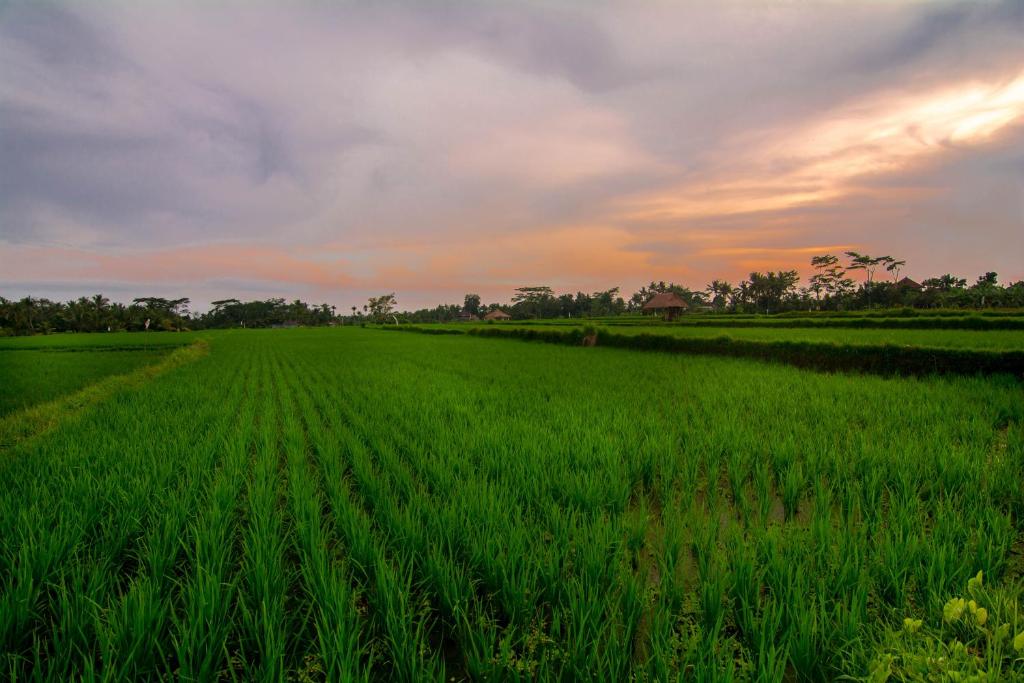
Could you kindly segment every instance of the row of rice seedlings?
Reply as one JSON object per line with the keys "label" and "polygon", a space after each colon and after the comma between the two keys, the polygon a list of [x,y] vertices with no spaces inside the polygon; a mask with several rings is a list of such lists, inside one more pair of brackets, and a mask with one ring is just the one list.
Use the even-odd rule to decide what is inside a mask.
{"label": "row of rice seedlings", "polygon": [[343,451],[349,460],[354,488],[353,492],[372,519],[380,545],[375,551],[373,579],[375,583],[371,602],[382,622],[384,639],[387,645],[388,655],[397,675],[404,680],[415,680],[420,677],[443,677],[445,664],[435,657],[430,640],[435,615],[415,573],[415,546],[410,538],[390,536],[388,523],[398,514],[389,484],[373,466],[369,454],[358,441],[334,432],[334,438],[341,438]]}
{"label": "row of rice seedlings", "polygon": [[[369,453],[358,439],[342,439],[346,449],[353,461],[353,481],[386,541],[397,547],[394,551],[402,557],[418,580],[418,590],[423,592],[424,605],[428,605],[436,613],[431,621],[432,630],[428,635],[433,650],[444,649],[444,640],[451,639],[475,602],[474,588],[442,549],[450,546],[450,538],[435,539],[428,543],[423,523],[423,514],[428,511],[438,512],[419,493],[408,479],[401,476],[401,470],[389,467],[395,463],[383,463],[380,470],[371,463]],[[448,528],[449,535],[455,529]]]}
{"label": "row of rice seedlings", "polygon": [[[293,538],[305,597],[311,608],[314,630],[304,662],[304,669],[309,675],[320,673],[329,681],[343,680],[348,681],[369,680],[371,671],[368,659],[370,645],[364,632],[365,626],[357,608],[358,595],[354,589],[350,565],[340,554],[335,533],[325,512],[327,507],[314,464],[310,460],[309,445],[303,425],[312,425],[314,430],[320,430],[319,411],[310,404],[302,388],[298,386],[293,367],[286,367],[283,375],[292,399],[285,406],[283,424],[288,467],[289,501],[295,523]],[[302,420],[296,413],[296,407],[303,414]]]}
{"label": "row of rice seedlings", "polygon": [[246,487],[245,521],[241,536],[241,557],[238,611],[238,658],[247,678],[272,681],[284,679],[286,668],[286,651],[289,628],[286,601],[290,578],[285,556],[288,539],[280,503],[281,469],[280,429],[277,394],[282,390],[278,368],[274,367],[275,355],[271,349],[262,348],[256,361],[262,375],[262,390],[257,397],[258,424],[256,434],[251,476]]}
{"label": "row of rice seedlings", "polygon": [[[525,639],[537,640],[548,637],[540,633],[536,622],[538,605],[557,596],[546,593],[539,583],[545,553],[530,544],[537,538],[523,522],[500,529],[495,523],[495,511],[508,509],[506,505],[491,506],[475,514],[464,507],[461,495],[482,490],[472,482],[463,482],[449,490],[460,493],[445,500],[432,500],[421,485],[413,482],[387,436],[374,441],[374,451],[387,472],[402,474],[392,483],[409,510],[419,510],[415,516],[404,513],[387,515],[395,535],[404,543],[423,548],[428,556],[421,568],[444,610],[450,628],[456,631],[467,660],[467,669],[479,675],[499,675],[503,668],[536,671],[537,661],[520,656]],[[459,566],[460,560],[478,569],[471,571],[500,605],[501,633],[493,617],[481,612],[467,572]],[[502,538],[505,544],[497,565],[492,558],[495,537]],[[487,530],[482,530],[474,519],[486,522]],[[485,493],[479,500],[494,500]],[[414,456],[413,451],[404,451],[403,456]]]}
{"label": "row of rice seedlings", "polygon": [[[886,470],[881,468],[894,469],[877,461],[874,465],[863,473],[869,476],[869,485],[856,487],[861,493],[872,492],[872,498],[865,499],[870,506],[877,522],[883,521],[885,517],[882,508],[882,500],[880,496],[885,489],[883,483],[886,479],[884,475]],[[795,493],[800,487],[794,484],[793,480],[806,480],[805,476],[798,476],[790,474],[790,494],[789,513],[791,517],[794,512],[795,502],[800,499]],[[820,514],[816,512],[814,521],[818,523],[820,539],[818,546],[820,554],[824,541],[823,531],[826,527],[825,523],[826,517],[824,512]],[[855,510],[860,507],[856,501],[842,501],[847,503],[847,509]],[[784,471],[788,475],[792,470],[793,464],[790,460]],[[815,504],[815,511],[828,509]],[[769,496],[762,496],[763,500],[769,500]],[[998,517],[1005,520],[1005,516]],[[821,609],[819,605],[817,612]],[[814,624],[813,620],[809,623]],[[801,474],[798,470],[797,474]]]}
{"label": "row of rice seedlings", "polygon": [[[173,671],[166,657],[171,651],[170,632],[174,606],[174,586],[183,567],[184,543],[190,521],[204,500],[211,471],[216,472],[223,468],[222,456],[227,451],[220,435],[240,436],[238,421],[242,411],[224,409],[205,430],[213,438],[197,443],[190,450],[191,457],[177,463],[184,475],[137,550],[138,572],[131,578],[127,589],[115,599],[110,600],[100,613],[97,628],[103,676],[116,680],[145,678],[161,673],[166,676]],[[228,380],[229,395],[225,401],[226,405],[237,406],[249,378],[240,369]]]}
{"label": "row of rice seedlings", "polygon": [[[389,457],[385,454],[390,453],[390,449],[381,449],[379,437],[374,443],[377,447],[378,457],[382,454],[390,459],[388,464],[383,468],[390,471],[397,471],[401,469],[401,465],[395,462],[392,453]],[[408,476],[402,478],[402,498],[406,497],[410,489],[410,483]],[[523,554],[517,553],[509,553],[514,557],[528,557],[528,552]],[[376,476],[368,476],[368,480],[376,480]],[[410,538],[406,537],[402,542],[408,544]],[[450,527],[446,532],[451,535],[452,531]],[[460,538],[464,538],[464,533],[460,533]],[[407,523],[406,528],[406,532],[410,531]],[[392,430],[389,434],[394,434],[396,430]],[[473,490],[470,486],[467,490]],[[463,488],[457,488],[458,491]],[[410,508],[416,507],[411,505]],[[424,508],[429,509],[426,505]],[[451,541],[446,542],[451,544]]]}
{"label": "row of rice seedlings", "polygon": [[[578,602],[582,601],[587,605],[587,609],[574,609],[572,615],[558,615],[558,627],[560,628],[564,625],[569,628],[567,621],[572,622],[574,618],[573,614],[578,615],[578,621],[583,624],[593,623],[598,626],[606,626],[610,622],[606,617],[599,620],[592,619],[588,615],[588,611],[596,606],[600,611],[603,602],[590,599],[586,596],[580,597],[579,593],[597,587],[596,590],[602,590],[602,586],[606,583],[611,586],[615,581],[599,582],[593,581],[579,582],[580,589],[573,584],[568,584],[562,580],[561,572],[557,568],[553,571],[532,572],[537,575],[547,574],[559,584],[558,589],[545,588],[544,584],[539,584],[535,581],[527,586],[520,594],[528,596],[532,593],[537,593],[537,603],[551,600],[572,591],[570,598]],[[430,425],[421,425],[422,429],[392,429],[385,435],[378,436],[372,441],[379,457],[384,458],[387,462],[385,469],[389,471],[394,471],[402,466],[396,459],[395,446],[388,443],[393,437],[415,433],[423,436],[424,430]],[[579,640],[579,646],[572,648],[571,654],[578,659],[572,665],[580,667],[580,671],[586,670],[581,663],[586,660],[589,665],[593,666],[596,662],[588,649],[596,643],[607,642],[607,638],[584,637],[580,635],[588,632],[578,630],[569,637]],[[516,552],[513,546],[507,554],[510,558],[528,558],[524,560],[529,564],[537,564],[538,553],[532,552],[526,547],[522,552]],[[517,605],[513,603],[513,607],[507,608],[509,612],[526,616],[532,616],[532,612],[537,608],[529,606],[525,608],[516,609]],[[639,604],[635,597],[638,591],[637,585],[630,582],[633,587],[632,591],[628,590],[623,593],[627,601],[634,605]],[[460,482],[458,486],[449,490],[474,492],[480,490],[471,483]],[[625,661],[628,661],[629,647],[615,647],[619,643],[612,642],[608,649],[617,654],[626,654]],[[603,553],[599,553],[599,561],[591,564],[600,566],[605,572],[609,566],[607,556]],[[410,486],[407,476],[402,485],[398,486],[402,493],[403,498],[409,495]],[[404,456],[408,457],[417,455],[406,440],[405,446],[402,450]],[[382,416],[369,420],[370,425],[384,421],[393,422],[392,416]],[[418,505],[413,501],[407,500],[410,508],[414,508]],[[548,506],[549,510],[559,511],[558,506]],[[458,538],[467,539],[467,533],[461,533]],[[445,505],[451,501],[437,501],[441,505]],[[510,537],[503,533],[502,538],[508,541]],[[624,637],[628,643],[630,636],[627,632]],[[614,613],[621,611],[616,603]],[[428,440],[433,439],[435,435],[427,435]],[[499,595],[504,591],[500,588],[496,591]],[[570,586],[570,591],[565,590],[566,586]],[[403,538],[403,542],[408,542],[408,538]],[[492,526],[490,536],[494,535]],[[449,449],[443,449],[447,452],[453,452]],[[581,645],[586,644],[586,649]],[[619,539],[613,539],[613,543]],[[616,537],[619,532],[615,531]],[[600,548],[601,544],[595,546]],[[530,537],[536,534],[529,534]],[[633,619],[632,624],[637,620]],[[436,514],[431,516],[436,518]],[[522,527],[522,523],[517,526]],[[452,532],[448,530],[448,535]]]}
{"label": "row of rice seedlings", "polygon": [[[237,531],[241,523],[240,499],[249,474],[257,416],[254,401],[246,400],[239,407],[238,430],[222,439],[223,461],[209,489],[205,506],[191,519],[183,539],[188,573],[179,580],[178,595],[173,614],[172,649],[177,666],[174,674],[183,681],[205,681],[218,679],[231,670],[229,639],[236,616],[236,598],[239,588],[235,570],[239,553],[236,546]],[[247,388],[254,395],[260,390],[259,379],[253,378]]]}
{"label": "row of rice seedlings", "polygon": [[[103,433],[103,426],[117,421],[138,405],[131,397],[121,397],[103,405],[85,424],[73,424],[35,448],[30,457],[22,456],[12,468],[32,482],[34,500],[20,511],[19,524],[8,537],[14,539],[4,554],[16,563],[0,602],[0,612],[6,616],[3,632],[3,651],[17,659],[19,652],[32,651],[32,668],[56,679],[75,673],[81,661],[97,658],[97,626],[103,616],[97,610],[125,590],[125,575],[134,569],[133,547],[137,548],[145,528],[161,517],[173,500],[153,493],[180,485],[185,475],[169,457],[154,463],[144,451],[154,436],[160,436],[157,413],[143,413],[134,424],[138,429],[124,435],[128,442]],[[199,422],[215,419],[219,412],[212,410],[191,416]],[[17,506],[17,489],[5,503]],[[160,444],[161,450],[173,450],[173,441]],[[192,454],[193,460],[203,455],[202,447]]]}
{"label": "row of rice seedlings", "polygon": [[430,616],[426,606],[411,599],[415,591],[411,562],[400,546],[390,551],[374,531],[370,516],[361,507],[349,483],[349,474],[367,465],[358,452],[346,452],[338,440],[338,434],[345,426],[332,421],[322,425],[318,419],[310,418],[307,423],[308,435],[316,454],[332,516],[337,527],[339,538],[346,551],[372,614],[372,629],[377,638],[369,652],[370,662],[377,662],[398,680],[442,680],[445,676],[444,663],[431,657],[427,635]]}

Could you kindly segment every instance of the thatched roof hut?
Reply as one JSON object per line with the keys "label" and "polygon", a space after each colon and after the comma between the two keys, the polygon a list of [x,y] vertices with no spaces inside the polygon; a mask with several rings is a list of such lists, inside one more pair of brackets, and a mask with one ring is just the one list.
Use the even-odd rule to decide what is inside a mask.
{"label": "thatched roof hut", "polygon": [[663,292],[655,295],[641,308],[645,312],[663,313],[669,320],[689,308],[687,302],[673,292]]}
{"label": "thatched roof hut", "polygon": [[924,288],[921,284],[913,280],[908,277],[904,277],[897,282],[897,287],[901,289],[908,289],[916,291],[920,291]]}
{"label": "thatched roof hut", "polygon": [[492,321],[495,320],[508,320],[512,317],[507,313],[500,309],[496,309],[484,315],[484,320]]}

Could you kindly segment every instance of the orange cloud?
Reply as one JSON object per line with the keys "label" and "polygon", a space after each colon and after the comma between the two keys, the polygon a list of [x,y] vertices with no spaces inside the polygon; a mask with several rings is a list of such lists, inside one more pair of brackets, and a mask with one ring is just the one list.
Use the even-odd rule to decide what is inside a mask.
{"label": "orange cloud", "polygon": [[827,118],[785,132],[769,131],[734,141],[731,155],[744,159],[740,168],[729,168],[715,175],[681,185],[628,197],[615,205],[622,220],[641,221],[673,220],[774,211],[827,202],[861,190],[855,182],[862,177],[899,170],[956,147],[985,143],[1024,117],[1024,72],[1009,82],[997,83],[966,82],[937,91],[911,96],[882,94],[829,114]]}
{"label": "orange cloud", "polygon": [[845,244],[839,245],[812,246],[806,247],[711,247],[700,250],[700,254],[722,256],[774,255],[781,257],[804,257],[826,253],[836,253],[854,249],[857,245]]}
{"label": "orange cloud", "polygon": [[496,235],[472,235],[436,241],[390,245],[382,249],[365,247],[348,252],[351,261],[358,263],[356,285],[392,289],[474,289],[485,283],[506,289],[533,281],[566,286],[608,286],[607,283],[638,276],[651,268],[651,251],[638,248],[637,239],[626,230],[604,225],[568,225]]}

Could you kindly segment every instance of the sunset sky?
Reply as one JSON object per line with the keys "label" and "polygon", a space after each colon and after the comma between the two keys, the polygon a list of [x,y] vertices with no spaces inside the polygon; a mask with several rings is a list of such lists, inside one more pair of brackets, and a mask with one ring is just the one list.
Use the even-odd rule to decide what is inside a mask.
{"label": "sunset sky", "polygon": [[626,295],[650,280],[673,280],[697,289],[716,277],[737,282],[752,270],[796,268],[807,275],[811,255],[852,249],[907,259],[906,274],[918,279],[950,272],[970,279],[994,269],[1005,282],[1024,278],[1024,0],[1001,3],[875,2],[498,3],[148,2],[0,2],[0,296],[66,298],[102,292],[121,302],[136,296],[191,297],[198,311],[217,298],[295,297],[347,307],[395,290],[401,309],[461,301],[465,292],[479,292],[486,301],[508,301],[515,286],[547,284],[562,292],[621,286]]}

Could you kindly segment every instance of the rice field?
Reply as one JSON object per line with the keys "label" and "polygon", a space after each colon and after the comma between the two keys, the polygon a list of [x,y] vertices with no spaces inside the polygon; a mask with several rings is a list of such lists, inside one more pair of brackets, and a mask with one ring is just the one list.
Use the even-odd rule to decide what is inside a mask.
{"label": "rice field", "polygon": [[148,349],[128,351],[111,351],[100,353],[67,353],[37,350],[0,351],[0,385],[3,389],[0,393],[0,418],[18,409],[23,409],[80,389],[106,376],[123,374],[157,361],[166,354],[167,350]]}
{"label": "rice field", "polygon": [[141,334],[132,332],[113,332],[109,333],[64,333],[32,336],[0,337],[0,350],[47,350],[92,351],[166,349],[174,348],[188,344],[203,336],[203,333],[189,332],[154,332]]}
{"label": "rice field", "polygon": [[[987,331],[948,329],[869,329],[824,327],[818,328],[775,328],[770,326],[748,327],[732,327],[694,326],[682,324],[645,325],[631,324],[627,325],[608,325],[609,330],[622,335],[652,334],[695,339],[708,339],[726,337],[743,340],[816,342],[872,346],[887,344],[921,347],[1003,351],[1024,350],[1024,330],[991,330]],[[567,325],[550,326],[542,324],[523,326],[529,329],[568,329]],[[444,328],[463,330],[476,326],[462,324],[443,325]],[[513,322],[500,324],[501,329],[520,327]]]}
{"label": "rice field", "polygon": [[947,679],[950,671],[1008,680],[1024,678],[1024,489],[1024,384],[1010,376],[899,379],[814,372],[744,360],[537,344],[464,336],[431,336],[351,328],[207,333],[208,351],[141,384],[106,394],[75,416],[0,453],[0,677],[15,680],[445,680],[774,681]]}

